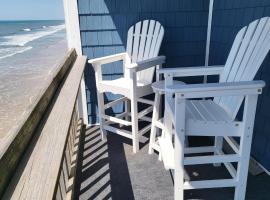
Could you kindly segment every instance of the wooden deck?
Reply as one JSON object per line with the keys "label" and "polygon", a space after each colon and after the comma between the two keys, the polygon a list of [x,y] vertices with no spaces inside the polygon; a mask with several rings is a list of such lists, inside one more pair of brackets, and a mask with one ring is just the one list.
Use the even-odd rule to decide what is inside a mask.
{"label": "wooden deck", "polygon": [[[99,127],[95,126],[87,129],[81,136],[81,144],[79,150],[79,160],[77,168],[77,182],[75,185],[75,199],[85,200],[88,199],[121,199],[130,200],[134,199],[139,200],[168,200],[173,199],[173,180],[170,172],[165,170],[162,162],[158,161],[158,157],[156,154],[148,155],[148,140],[145,144],[141,144],[140,151],[136,154],[132,154],[132,148],[131,141],[115,134],[109,134],[106,142],[101,140]],[[270,177],[265,174],[255,176],[249,175],[246,200],[268,200],[270,196]],[[195,199],[216,200],[218,195],[218,200],[226,200],[233,199],[234,189],[230,189],[193,190],[185,192],[185,199]],[[197,180],[201,178],[213,178],[223,176],[223,178],[229,177],[224,167],[217,168],[210,165],[205,166],[195,166],[187,168],[188,173],[192,179]]]}

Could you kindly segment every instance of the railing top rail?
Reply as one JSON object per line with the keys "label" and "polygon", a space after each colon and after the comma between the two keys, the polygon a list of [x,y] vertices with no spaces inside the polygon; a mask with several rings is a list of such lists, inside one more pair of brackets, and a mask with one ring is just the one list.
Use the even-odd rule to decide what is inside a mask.
{"label": "railing top rail", "polygon": [[[46,104],[50,100],[50,96],[54,93],[57,87],[60,83],[62,79],[65,74],[69,69],[72,63],[73,63],[77,56],[75,49],[71,49],[66,55],[63,59],[59,66],[55,68],[55,70],[51,73],[54,74],[50,77],[51,81],[48,81],[48,85],[41,89],[39,93],[32,103],[26,109],[23,115],[19,121],[15,124],[14,125],[7,135],[7,137],[1,138],[0,139],[0,158],[1,160],[3,156],[19,133],[23,130],[27,123],[31,118],[35,114],[36,110],[43,109],[41,108],[46,107]],[[45,103],[45,97],[47,100]],[[45,105],[40,105],[42,103]],[[29,127],[30,129],[33,127]]]}

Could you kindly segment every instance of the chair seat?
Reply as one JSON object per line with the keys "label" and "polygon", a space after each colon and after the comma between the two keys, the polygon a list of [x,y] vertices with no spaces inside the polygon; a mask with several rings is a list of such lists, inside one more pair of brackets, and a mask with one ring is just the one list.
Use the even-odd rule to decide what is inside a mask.
{"label": "chair seat", "polygon": [[210,122],[208,121],[219,122],[231,122],[233,121],[223,108],[222,108],[217,104],[211,100],[188,100],[186,103],[186,116],[188,120],[203,121]]}
{"label": "chair seat", "polygon": [[[242,126],[241,122],[234,121],[226,112],[226,111],[217,104],[211,100],[186,100],[186,135],[192,136],[217,136],[221,135],[226,136],[237,136],[240,134],[240,130]],[[174,98],[168,105],[170,117],[174,120],[175,112],[174,114],[175,109]]]}
{"label": "chair seat", "polygon": [[[131,89],[130,82],[130,80],[126,78],[117,78],[119,79],[102,81],[99,84],[101,92],[111,92],[115,94],[121,94],[125,96],[129,97]],[[142,95],[143,96],[152,93],[151,83],[149,83],[138,80],[137,83],[137,89],[139,97]]]}

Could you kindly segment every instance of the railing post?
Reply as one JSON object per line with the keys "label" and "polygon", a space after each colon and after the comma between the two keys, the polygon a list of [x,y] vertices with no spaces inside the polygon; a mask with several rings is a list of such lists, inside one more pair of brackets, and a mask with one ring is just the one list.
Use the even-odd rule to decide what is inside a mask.
{"label": "railing post", "polygon": [[78,97],[78,103],[79,113],[79,117],[83,119],[83,123],[87,125],[89,125],[88,116],[87,108],[86,93],[85,85],[84,74],[83,74],[80,85]]}

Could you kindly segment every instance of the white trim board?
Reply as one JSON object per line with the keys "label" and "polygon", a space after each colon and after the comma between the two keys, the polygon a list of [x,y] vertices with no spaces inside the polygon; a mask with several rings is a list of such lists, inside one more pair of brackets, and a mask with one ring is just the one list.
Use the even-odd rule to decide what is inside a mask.
{"label": "white trim board", "polygon": [[[82,55],[82,49],[80,33],[79,18],[78,7],[77,0],[63,0],[65,17],[66,31],[67,35],[68,47],[69,49],[74,48],[75,48],[78,55]],[[86,96],[85,85],[84,76],[83,74],[82,80],[80,86],[78,102],[79,111],[79,115],[83,120],[84,124],[89,125],[87,107]]]}

